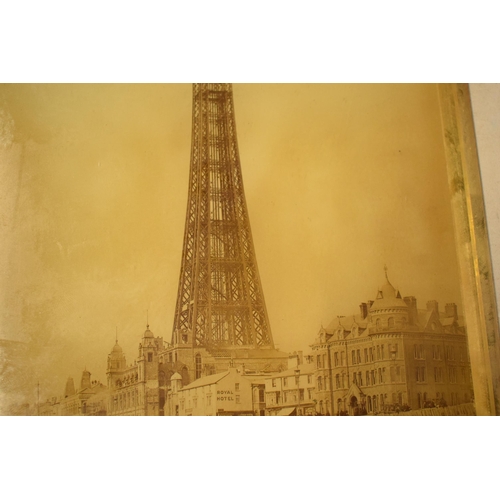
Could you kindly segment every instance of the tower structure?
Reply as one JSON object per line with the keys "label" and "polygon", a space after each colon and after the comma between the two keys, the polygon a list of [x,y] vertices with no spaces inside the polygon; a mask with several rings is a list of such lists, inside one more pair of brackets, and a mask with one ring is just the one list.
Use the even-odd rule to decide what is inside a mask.
{"label": "tower structure", "polygon": [[[189,190],[182,259],[172,338],[172,355],[167,359],[184,364],[194,377],[221,370],[236,358],[267,358],[267,368],[272,357],[276,361],[286,361],[287,355],[275,350],[258,270],[245,197],[237,141],[232,88],[231,84],[193,84],[192,131]],[[208,363],[212,367],[208,371],[201,368]],[[225,363],[218,362],[223,358],[227,359]],[[255,368],[263,364],[254,363]],[[180,372],[180,365],[174,368]]]}
{"label": "tower structure", "polygon": [[216,347],[274,347],[255,255],[243,186],[237,142],[232,89],[231,84],[194,84],[191,161],[188,203],[181,270],[174,324],[173,336],[179,336],[178,340],[195,346]]}

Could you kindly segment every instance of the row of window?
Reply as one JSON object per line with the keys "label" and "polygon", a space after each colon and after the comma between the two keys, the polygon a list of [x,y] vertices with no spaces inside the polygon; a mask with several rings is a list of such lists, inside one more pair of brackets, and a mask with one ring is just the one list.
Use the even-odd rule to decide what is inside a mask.
{"label": "row of window", "polygon": [[[461,362],[468,361],[467,351],[465,346],[451,346],[431,345],[432,359],[435,360],[443,360],[443,346],[444,348],[444,359],[451,361],[455,361],[458,357]],[[424,345],[420,344],[414,344],[414,359],[426,359],[426,349]]]}
{"label": "row of window", "polygon": [[[289,379],[295,383],[295,379],[294,375],[289,377],[283,377],[281,378],[282,382],[282,387],[287,387],[289,386],[288,381],[289,383]],[[313,378],[312,374],[308,374],[307,377],[307,381],[308,385],[313,383]],[[277,378],[273,378],[271,381],[272,387],[277,387]]]}
{"label": "row of window", "polygon": [[[278,405],[282,403],[297,403],[297,390],[292,390],[290,391],[283,391],[283,394],[279,391],[268,393],[267,398],[268,404],[273,405]],[[305,401],[305,389],[299,389],[299,396],[300,402]],[[309,388],[307,391],[307,396],[310,401],[313,397],[313,389]]]}
{"label": "row of window", "polygon": [[131,392],[121,393],[115,396],[114,397],[112,403],[114,412],[137,406],[138,404],[142,404],[142,399],[141,395],[136,390]]}

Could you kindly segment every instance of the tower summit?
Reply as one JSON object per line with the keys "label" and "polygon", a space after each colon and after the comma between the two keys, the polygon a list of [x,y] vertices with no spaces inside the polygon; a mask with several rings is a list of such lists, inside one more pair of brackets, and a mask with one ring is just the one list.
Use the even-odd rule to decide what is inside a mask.
{"label": "tower summit", "polygon": [[242,350],[266,348],[274,351],[274,346],[256,261],[244,191],[237,142],[232,89],[231,84],[193,84],[191,164],[188,201],[181,268],[172,339],[172,345],[183,345],[193,348],[205,348],[208,352],[221,349]]}

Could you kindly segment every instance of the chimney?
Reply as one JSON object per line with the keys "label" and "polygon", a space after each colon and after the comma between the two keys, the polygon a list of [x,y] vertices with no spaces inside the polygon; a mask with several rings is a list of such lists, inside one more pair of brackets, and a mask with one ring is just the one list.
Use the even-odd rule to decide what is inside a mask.
{"label": "chimney", "polygon": [[360,307],[360,309],[361,319],[365,319],[367,317],[368,313],[368,307],[367,303],[361,303],[359,307]]}
{"label": "chimney", "polygon": [[445,313],[447,318],[453,317],[456,322],[458,319],[458,315],[457,306],[455,303],[447,303],[445,307]]}
{"label": "chimney", "polygon": [[418,323],[418,317],[417,302],[415,297],[413,296],[408,296],[403,298],[408,307],[408,311],[409,323],[411,325],[417,325]]}
{"label": "chimney", "polygon": [[433,309],[436,313],[440,312],[438,310],[438,302],[434,300],[432,300],[427,302],[427,310],[429,311],[433,311]]}

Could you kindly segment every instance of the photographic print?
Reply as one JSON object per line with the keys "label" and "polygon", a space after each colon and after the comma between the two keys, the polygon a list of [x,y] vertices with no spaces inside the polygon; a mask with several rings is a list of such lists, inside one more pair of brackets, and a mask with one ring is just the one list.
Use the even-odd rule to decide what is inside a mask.
{"label": "photographic print", "polygon": [[466,85],[396,84],[207,84],[5,84],[0,86],[0,133],[2,244],[1,256],[0,413],[4,415],[64,416],[437,416],[494,414],[498,377],[490,365],[496,358],[497,321],[474,138]]}

